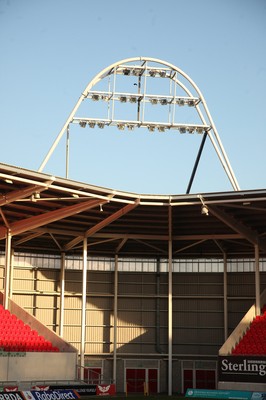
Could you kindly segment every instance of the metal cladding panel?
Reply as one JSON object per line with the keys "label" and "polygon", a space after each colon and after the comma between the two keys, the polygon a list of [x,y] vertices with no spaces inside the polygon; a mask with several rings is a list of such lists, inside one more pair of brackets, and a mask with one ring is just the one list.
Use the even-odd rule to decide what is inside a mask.
{"label": "metal cladding panel", "polygon": [[204,344],[214,344],[221,345],[223,342],[223,333],[224,335],[223,329],[211,329],[207,327],[205,328],[197,329],[185,327],[181,328],[173,328],[173,342],[175,343],[194,344],[198,343],[199,347]]}
{"label": "metal cladding panel", "polygon": [[141,310],[142,308],[143,303],[144,303],[142,298],[138,297],[130,298],[132,297],[128,298],[126,296],[122,296],[124,297],[118,298],[118,310],[121,312],[129,310]]}
{"label": "metal cladding panel", "polygon": [[81,293],[82,291],[82,271],[65,270],[65,291],[67,294],[70,293]]}
{"label": "metal cladding panel", "polygon": [[81,339],[81,327],[79,326],[70,325],[64,327],[64,339],[72,343],[76,348],[76,343],[79,343]]}
{"label": "metal cladding panel", "polygon": [[151,327],[155,326],[155,312],[150,311],[146,312],[137,311],[137,310],[133,311],[127,310],[128,311],[118,312],[118,326],[129,327],[140,326],[147,327]]}
{"label": "metal cladding panel", "polygon": [[113,296],[109,297],[101,297],[101,295],[94,296],[90,296],[88,293],[87,298],[87,302],[86,307],[88,311],[91,310],[112,310],[113,308],[113,302],[114,304]]}
{"label": "metal cladding panel", "polygon": [[113,287],[113,283],[101,281],[88,281],[87,284],[87,289],[88,293],[95,294],[100,293],[111,294],[109,295],[113,294],[114,290]]}
{"label": "metal cladding panel", "polygon": [[92,343],[103,343],[105,336],[105,329],[103,329],[103,327],[99,325],[97,326],[87,325],[86,330],[86,341]]}
{"label": "metal cladding panel", "polygon": [[[86,354],[95,355],[105,353],[109,354],[110,352],[110,346],[109,344],[99,343],[86,343],[85,348],[85,352]],[[78,348],[80,347],[79,345]]]}
{"label": "metal cladding panel", "polygon": [[180,326],[193,327],[197,329],[208,327],[209,329],[218,328],[223,328],[223,312],[215,312],[209,313],[203,312],[199,313],[189,312],[178,312],[174,311],[173,316],[173,322],[174,326]]}
{"label": "metal cladding panel", "polygon": [[255,273],[253,272],[248,272],[244,273],[232,273],[228,274],[228,296],[236,297],[239,296],[254,296],[255,278]]}
{"label": "metal cladding panel", "polygon": [[145,330],[143,327],[139,326],[125,327],[121,327],[121,325],[118,329],[117,335],[118,339],[118,343],[124,344],[129,342],[132,341],[136,341],[136,339],[141,337],[145,332]]}
{"label": "metal cladding panel", "polygon": [[114,291],[113,274],[112,272],[94,271],[88,271],[87,276],[87,291],[94,294],[97,293],[113,294]]}
{"label": "metal cladding panel", "polygon": [[38,268],[37,272],[36,281],[36,286],[35,290],[50,292],[57,291],[59,288],[59,275],[57,270],[39,270]]}
{"label": "metal cladding panel", "polygon": [[135,294],[156,295],[156,282],[154,274],[142,274],[138,272],[124,273],[124,272],[119,274],[118,286],[118,290],[119,294]]}
{"label": "metal cladding panel", "polygon": [[67,295],[66,297],[65,295],[65,301],[64,299],[65,305],[65,310],[69,311],[74,310],[74,311],[79,310],[81,310],[82,304],[82,300],[81,295],[72,294],[72,296]]}
{"label": "metal cladding panel", "polygon": [[86,323],[89,327],[94,326],[98,326],[102,328],[105,327],[108,329],[110,325],[110,312],[97,309],[93,310],[87,310],[86,313]]}
{"label": "metal cladding panel", "polygon": [[223,274],[208,274],[204,273],[198,274],[191,273],[189,274],[185,274],[174,274],[173,291],[173,295],[189,295],[193,296],[200,295],[210,296],[219,295],[223,295]]}
{"label": "metal cladding panel", "polygon": [[14,268],[13,273],[13,290],[16,291],[16,290],[23,291],[35,291],[36,284],[37,280],[37,274],[36,270],[28,269],[18,269]]}
{"label": "metal cladding panel", "polygon": [[31,314],[33,313],[34,303],[35,305],[34,297],[31,295],[33,294],[13,294],[12,298],[14,301],[28,312]]}
{"label": "metal cladding panel", "polygon": [[202,354],[204,358],[207,355],[213,356],[217,356],[217,354],[219,350],[219,345],[208,345],[208,344],[200,346],[199,347],[197,343],[193,344],[189,344],[177,343],[173,345],[173,353],[182,354],[190,354],[194,355],[196,354],[198,359],[200,359]]}

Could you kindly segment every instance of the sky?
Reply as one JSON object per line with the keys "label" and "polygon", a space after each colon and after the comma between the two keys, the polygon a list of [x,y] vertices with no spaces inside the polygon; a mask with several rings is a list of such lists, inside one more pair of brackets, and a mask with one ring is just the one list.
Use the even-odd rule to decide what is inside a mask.
{"label": "sky", "polygon": [[[266,0],[138,0],[130,1],[112,0],[0,0],[0,47],[1,51],[0,74],[0,162],[11,165],[37,171],[81,94],[90,81],[106,67],[123,59],[134,57],[149,57],[163,60],[174,65],[186,73],[198,86],[204,97],[241,190],[266,189],[266,110],[265,105],[266,83]],[[164,134],[141,132],[121,132],[114,128],[105,128],[104,133],[98,129],[92,130],[79,128],[70,133],[69,179],[112,189],[145,194],[182,194],[186,191],[200,143],[196,135]],[[207,139],[190,192],[195,193],[223,192],[234,190],[209,140]],[[65,178],[65,134],[42,172]]]}

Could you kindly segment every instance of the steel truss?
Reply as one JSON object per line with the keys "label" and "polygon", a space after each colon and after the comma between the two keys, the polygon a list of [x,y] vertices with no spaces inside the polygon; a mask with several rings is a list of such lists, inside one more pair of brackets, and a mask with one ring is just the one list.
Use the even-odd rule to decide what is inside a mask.
{"label": "steel truss", "polygon": [[[209,138],[234,190],[240,190],[239,186],[202,93],[192,79],[180,69],[172,64],[158,59],[146,57],[138,57],[121,60],[109,66],[96,75],[90,82],[84,90],[40,166],[39,171],[43,170],[63,135],[67,132],[66,159],[66,177],[68,177],[69,161],[69,130],[71,124],[78,124],[83,128],[103,128],[115,125],[120,131],[127,129],[131,131],[137,128],[145,128],[151,132],[164,132],[175,130],[182,134],[186,133],[203,135],[201,144],[187,189],[187,194],[190,191],[206,139]],[[97,117],[88,115],[89,111],[93,112],[96,107],[87,108],[84,115],[78,115],[84,100],[102,103],[101,116]],[[190,121],[183,121],[180,109],[187,107],[195,109]],[[157,121],[150,117],[149,105],[164,107],[164,112],[156,112]],[[130,112],[126,112],[120,107],[126,102],[131,107]],[[127,119],[123,118],[128,113],[133,118]],[[118,113],[122,113],[122,118],[117,118]]]}

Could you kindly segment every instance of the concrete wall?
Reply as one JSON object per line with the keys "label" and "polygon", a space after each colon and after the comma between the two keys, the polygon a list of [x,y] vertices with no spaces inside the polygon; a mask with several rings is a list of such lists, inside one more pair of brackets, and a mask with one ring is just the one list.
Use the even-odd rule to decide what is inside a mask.
{"label": "concrete wall", "polygon": [[29,381],[34,382],[38,381],[42,382],[47,381],[73,381],[76,377],[76,362],[77,362],[75,353],[39,353],[29,352],[19,356],[10,355],[13,353],[0,353],[0,381],[12,381],[16,382],[25,381]]}
{"label": "concrete wall", "polygon": [[218,389],[221,390],[232,390],[251,391],[258,392],[260,391],[265,392],[265,383],[254,383],[246,382],[248,383],[242,382],[219,382],[218,385]]}

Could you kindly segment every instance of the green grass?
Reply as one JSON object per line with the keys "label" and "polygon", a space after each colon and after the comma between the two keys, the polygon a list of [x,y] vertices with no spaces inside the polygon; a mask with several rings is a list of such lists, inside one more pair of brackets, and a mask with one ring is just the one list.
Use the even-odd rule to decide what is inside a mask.
{"label": "green grass", "polygon": [[[185,396],[179,395],[175,395],[169,396],[166,394],[150,395],[146,396],[139,394],[130,394],[126,396],[125,394],[117,394],[113,396],[110,396],[106,397],[111,399],[109,400],[170,400],[168,399],[175,400],[180,400],[185,399]],[[86,400],[91,400],[92,396],[88,396],[87,398],[86,396]],[[81,400],[85,400],[85,396],[81,396]],[[99,398],[99,396],[96,397]]]}

